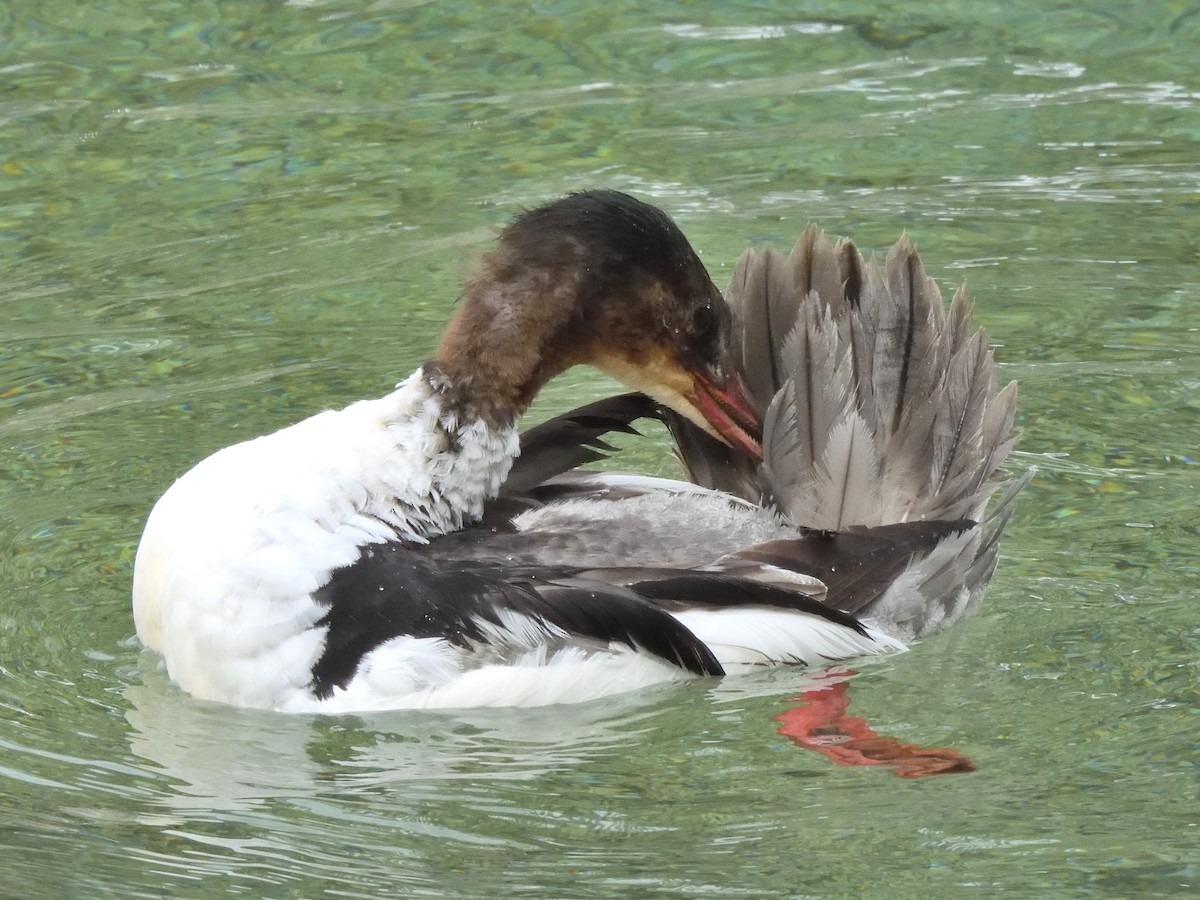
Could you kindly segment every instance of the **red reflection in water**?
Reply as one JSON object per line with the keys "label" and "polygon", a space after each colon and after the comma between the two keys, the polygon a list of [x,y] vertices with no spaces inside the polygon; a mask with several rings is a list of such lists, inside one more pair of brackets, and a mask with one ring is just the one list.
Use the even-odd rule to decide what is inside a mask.
{"label": "red reflection in water", "polygon": [[855,673],[845,669],[831,669],[819,676],[832,682],[808,691],[793,699],[803,705],[793,706],[773,720],[783,723],[778,732],[803,748],[818,752],[839,765],[848,766],[888,766],[901,778],[914,778],[975,771],[975,766],[969,758],[950,748],[924,748],[875,733],[863,718],[846,714],[850,701],[847,679]]}

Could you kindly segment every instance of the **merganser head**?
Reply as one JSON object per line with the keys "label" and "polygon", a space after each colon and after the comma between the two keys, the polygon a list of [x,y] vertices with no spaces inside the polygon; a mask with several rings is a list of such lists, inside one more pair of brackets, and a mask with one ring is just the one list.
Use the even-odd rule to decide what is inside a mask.
{"label": "merganser head", "polygon": [[508,423],[525,410],[537,392],[549,379],[575,364],[589,364],[663,403],[727,444],[761,460],[760,426],[728,364],[732,315],[685,236],[663,211],[620,192],[587,190],[524,213],[501,233],[497,247],[485,255],[465,286],[462,303],[425,372],[486,420]]}

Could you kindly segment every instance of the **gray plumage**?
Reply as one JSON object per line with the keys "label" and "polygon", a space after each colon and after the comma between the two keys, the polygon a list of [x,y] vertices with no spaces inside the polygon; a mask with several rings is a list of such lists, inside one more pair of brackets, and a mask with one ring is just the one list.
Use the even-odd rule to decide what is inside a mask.
{"label": "gray plumage", "polygon": [[896,523],[968,520],[977,524],[946,540],[926,557],[913,557],[910,570],[859,612],[903,640],[920,637],[944,627],[977,607],[996,564],[1000,537],[1030,472],[1010,483],[991,513],[985,516],[986,504],[1001,483],[994,478],[1012,448],[1017,392],[1015,381],[997,392],[993,354],[982,329],[972,332],[972,309],[965,285],[956,291],[948,307],[906,235],[889,250],[883,268],[873,256],[867,263],[849,239],[832,243],[810,224],[786,257],[772,247],[743,253],[725,296],[734,316],[734,355],[750,400],[764,415],[764,462],[757,468],[675,414],[667,414],[684,465],[694,481],[771,507],[796,529],[860,532]]}
{"label": "gray plumage", "polygon": [[685,466],[695,481],[755,501],[765,497],[796,526],[832,530],[918,520],[980,518],[996,484],[990,481],[1011,449],[1017,394],[1015,382],[996,392],[993,356],[982,330],[971,333],[971,305],[964,285],[955,293],[948,310],[908,237],[902,237],[886,255],[886,279],[874,256],[867,264],[849,239],[833,244],[811,224],[786,258],[772,247],[742,254],[725,297],[734,314],[735,357],[751,402],[764,412],[764,464],[760,470],[677,417],[670,416]]}

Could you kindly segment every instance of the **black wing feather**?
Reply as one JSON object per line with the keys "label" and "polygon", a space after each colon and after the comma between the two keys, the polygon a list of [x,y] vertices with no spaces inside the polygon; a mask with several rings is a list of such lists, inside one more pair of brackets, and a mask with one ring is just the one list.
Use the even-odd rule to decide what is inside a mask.
{"label": "black wing feather", "polygon": [[968,520],[899,523],[851,530],[846,532],[810,531],[798,538],[767,542],[733,554],[738,557],[757,561],[818,578],[827,585],[826,603],[848,614],[857,615],[879,598],[916,555],[929,552],[947,537],[975,527],[976,523]]}
{"label": "black wing feather", "polygon": [[614,432],[639,434],[630,424],[640,418],[661,419],[662,415],[655,401],[642,393],[626,393],[591,403],[549,420],[523,432],[520,437],[520,454],[515,461],[502,489],[502,496],[518,494],[532,490],[550,479],[582,465],[603,459],[614,448],[602,439],[603,435]]}
{"label": "black wing feather", "polygon": [[407,635],[419,638],[439,638],[462,649],[487,644],[495,634],[486,625],[501,626],[503,611],[525,614],[578,637],[625,644],[646,651],[697,675],[722,675],[723,669],[709,648],[664,609],[629,587],[576,576],[572,570],[545,566],[513,565],[491,560],[441,561],[426,558],[422,549],[398,544],[364,546],[356,563],[334,571],[327,583],[313,594],[314,599],[329,610],[314,626],[328,629],[324,651],[314,667],[311,688],[318,698],[328,698],[336,686],[347,686],[365,655],[391,638]]}

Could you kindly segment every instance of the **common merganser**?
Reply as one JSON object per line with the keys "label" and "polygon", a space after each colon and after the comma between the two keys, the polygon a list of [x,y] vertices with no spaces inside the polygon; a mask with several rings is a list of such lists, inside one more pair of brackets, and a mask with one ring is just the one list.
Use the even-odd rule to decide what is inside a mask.
{"label": "common merganser", "polygon": [[[1011,447],[1016,385],[996,393],[991,352],[981,331],[970,335],[970,304],[960,290],[945,313],[936,287],[905,238],[888,254],[887,279],[848,242],[831,245],[810,226],[786,260],[772,249],[743,255],[724,300],[682,233],[661,210],[618,192],[589,190],[525,213],[508,226],[465,285],[462,302],[430,360],[383,398],[361,401],[214,453],[171,485],[148,517],[134,568],[133,605],[139,639],[164,657],[170,678],[196,697],[249,707],[301,712],[577,702],[658,683],[770,665],[813,663],[898,649],[961,618],[978,605],[996,562],[999,539],[1023,479],[984,517],[995,474]],[[692,481],[579,471],[607,449],[602,437],[648,415],[668,422]],[[574,364],[591,364],[642,393],[608,399],[545,423],[518,439],[516,422],[545,382]]]}

